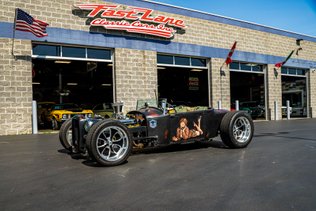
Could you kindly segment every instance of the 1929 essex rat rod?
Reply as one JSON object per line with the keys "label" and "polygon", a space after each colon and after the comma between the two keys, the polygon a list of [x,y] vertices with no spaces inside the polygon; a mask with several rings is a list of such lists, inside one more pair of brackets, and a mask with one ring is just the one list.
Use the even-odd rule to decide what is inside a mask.
{"label": "1929 essex rat rod", "polygon": [[59,138],[62,145],[68,150],[74,152],[83,154],[88,153],[88,157],[93,160],[104,166],[113,166],[121,164],[127,160],[132,151],[133,147],[145,148],[162,146],[174,144],[180,144],[198,142],[208,142],[219,134],[224,144],[231,148],[245,148],[251,141],[253,136],[254,126],[251,117],[246,113],[242,111],[236,111],[232,112],[225,110],[219,110],[211,108],[205,110],[180,113],[168,112],[165,101],[160,108],[147,106],[137,110],[128,112],[125,116],[119,114],[120,106],[114,107],[115,113],[115,118],[107,119],[98,117],[94,118],[86,118],[83,116],[77,116],[65,122],[60,129]]}

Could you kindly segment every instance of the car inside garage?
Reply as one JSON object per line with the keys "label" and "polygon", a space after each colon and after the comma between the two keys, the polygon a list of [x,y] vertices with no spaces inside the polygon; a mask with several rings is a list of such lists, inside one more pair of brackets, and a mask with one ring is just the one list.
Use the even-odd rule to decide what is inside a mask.
{"label": "car inside garage", "polygon": [[88,115],[93,115],[95,107],[100,112],[106,110],[111,110],[110,105],[113,101],[113,66],[111,58],[111,51],[106,49],[98,49],[79,47],[52,45],[33,44],[32,68],[33,100],[37,102],[38,124],[40,129],[58,129],[64,121],[77,114]]}

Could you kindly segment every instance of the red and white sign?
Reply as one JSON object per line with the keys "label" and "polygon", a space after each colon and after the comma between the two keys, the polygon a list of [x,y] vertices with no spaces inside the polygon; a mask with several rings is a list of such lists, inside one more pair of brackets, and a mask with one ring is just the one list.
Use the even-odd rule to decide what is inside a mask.
{"label": "red and white sign", "polygon": [[92,4],[79,4],[74,6],[82,10],[86,10],[91,11],[87,16],[89,18],[95,18],[96,16],[99,17],[91,21],[90,26],[101,26],[107,29],[117,30],[121,30],[133,33],[146,34],[166,38],[172,38],[176,32],[176,28],[184,29],[186,27],[183,20],[171,17],[167,17],[162,15],[152,16],[153,10],[144,8],[134,7],[129,7],[128,9],[122,10],[118,9],[119,5]]}

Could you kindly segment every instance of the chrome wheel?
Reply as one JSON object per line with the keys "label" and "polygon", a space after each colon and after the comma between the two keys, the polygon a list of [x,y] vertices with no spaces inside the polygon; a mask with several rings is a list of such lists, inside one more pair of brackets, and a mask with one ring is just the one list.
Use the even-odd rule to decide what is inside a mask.
{"label": "chrome wheel", "polygon": [[233,135],[237,142],[242,143],[244,143],[248,141],[251,135],[251,126],[250,122],[246,117],[240,116],[235,121],[233,125]]}
{"label": "chrome wheel", "polygon": [[72,128],[70,127],[66,132],[66,139],[69,145],[72,146]]}
{"label": "chrome wheel", "polygon": [[116,161],[122,158],[127,153],[128,153],[129,140],[128,136],[124,130],[120,127],[114,126],[110,126],[105,128],[99,133],[99,134],[95,143],[96,143],[96,150],[100,157],[106,161],[110,161],[111,162]]}

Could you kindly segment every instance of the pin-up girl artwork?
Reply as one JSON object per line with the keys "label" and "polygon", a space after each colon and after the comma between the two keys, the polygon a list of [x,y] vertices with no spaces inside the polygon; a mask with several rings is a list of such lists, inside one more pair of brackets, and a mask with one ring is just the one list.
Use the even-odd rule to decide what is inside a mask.
{"label": "pin-up girl artwork", "polygon": [[172,141],[178,141],[182,139],[185,140],[189,138],[190,132],[190,131],[187,125],[188,123],[187,119],[185,118],[181,118],[179,122],[179,127],[177,128],[177,132],[176,136],[174,136],[172,137]]}
{"label": "pin-up girl artwork", "polygon": [[173,141],[188,140],[186,139],[197,137],[203,134],[203,132],[201,129],[201,115],[198,119],[197,123],[193,121],[193,125],[194,127],[191,131],[188,127],[188,120],[185,118],[181,118],[179,122],[179,126],[177,129],[177,135],[172,137],[172,141]]}

